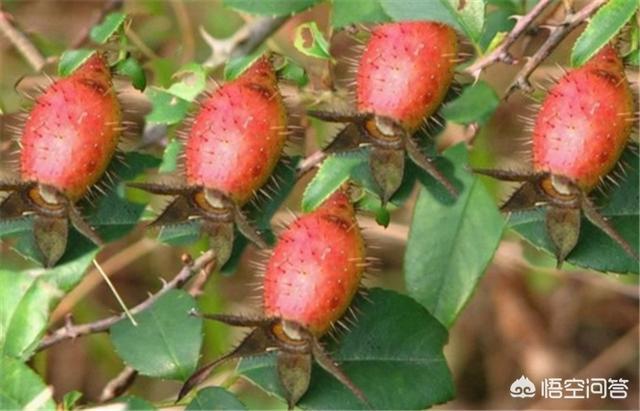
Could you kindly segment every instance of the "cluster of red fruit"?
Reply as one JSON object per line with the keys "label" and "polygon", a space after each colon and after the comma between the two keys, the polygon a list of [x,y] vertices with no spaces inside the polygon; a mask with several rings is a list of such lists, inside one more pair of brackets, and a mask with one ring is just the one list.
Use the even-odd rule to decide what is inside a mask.
{"label": "cluster of red fruit", "polygon": [[[201,381],[223,360],[276,350],[278,373],[290,407],[307,391],[313,358],[364,402],[365,396],[327,355],[318,340],[344,314],[359,287],[365,260],[365,248],[347,186],[337,191],[316,210],[297,219],[282,235],[271,255],[263,279],[263,318],[216,315],[206,316],[231,325],[255,327],[235,350],[195,373],[180,391],[180,398]],[[550,91],[536,119],[533,135],[533,172],[523,173],[489,170],[477,170],[500,179],[525,182],[502,208],[507,212],[547,205],[547,227],[561,263],[577,242],[582,209],[586,217],[614,238],[629,254],[638,255],[597,212],[587,195],[616,164],[630,136],[633,101],[621,61],[612,47],[607,46],[583,67],[567,73]],[[262,57],[237,79],[221,86],[201,101],[185,142],[183,185],[147,183],[134,185],[153,193],[176,197],[154,222],[162,225],[200,218],[204,230],[213,238],[220,267],[230,254],[234,228],[261,247],[265,244],[240,209],[269,178],[281,155],[286,140],[287,114],[269,57]],[[103,57],[97,53],[73,74],[54,83],[38,99],[23,130],[19,180],[0,182],[0,190],[12,192],[0,206],[0,218],[12,218],[33,212],[35,241],[48,266],[55,264],[65,251],[69,221],[83,234],[100,245],[100,238],[81,216],[76,204],[103,175],[116,149],[120,134],[121,110],[112,86],[111,73]],[[439,108],[453,80],[457,50],[456,32],[444,24],[428,22],[382,24],[373,29],[357,69],[357,109],[352,113],[311,112],[320,119],[349,123],[359,137],[342,142],[341,135],[326,148],[328,152],[347,150],[367,143],[371,147],[370,167],[383,201],[387,201],[401,184],[406,155],[446,187],[453,196],[458,191],[426,158],[412,137],[421,124]]]}

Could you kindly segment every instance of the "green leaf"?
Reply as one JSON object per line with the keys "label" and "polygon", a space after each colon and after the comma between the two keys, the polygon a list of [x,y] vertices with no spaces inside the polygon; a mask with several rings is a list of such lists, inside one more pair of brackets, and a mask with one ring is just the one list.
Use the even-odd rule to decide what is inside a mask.
{"label": "green leaf", "polygon": [[571,59],[572,66],[577,67],[583,65],[614,37],[631,18],[639,6],[638,0],[610,0],[601,7],[591,19],[585,29],[576,41],[572,50]]}
{"label": "green leaf", "polygon": [[359,182],[366,188],[375,192],[376,188],[375,183],[371,175],[369,167],[369,149],[360,149],[342,153],[333,154],[326,158],[312,180],[307,186],[304,192],[302,202],[302,211],[307,212],[312,211],[325,201],[328,197],[347,181],[352,180]]}
{"label": "green leaf", "polygon": [[176,170],[177,167],[178,157],[182,151],[183,148],[181,143],[176,137],[169,142],[164,151],[162,161],[158,170],[161,173],[170,173]]}
{"label": "green leaf", "polygon": [[62,402],[62,406],[63,410],[68,411],[70,411],[76,408],[77,403],[83,395],[80,391],[75,390],[67,393],[63,396]]}
{"label": "green leaf", "polygon": [[179,81],[172,84],[166,91],[166,92],[178,97],[189,102],[194,101],[197,96],[206,88],[206,73],[204,69],[201,65],[194,63],[190,63],[183,67],[173,75],[173,79],[179,79]]}
{"label": "green leaf", "polygon": [[4,220],[0,220],[0,238],[6,237],[11,235],[28,232],[32,231],[32,220],[28,217],[23,217],[21,218],[12,219]]}
{"label": "green leaf", "polygon": [[404,261],[406,283],[409,294],[422,304],[445,326],[450,327],[472,294],[486,267],[489,263],[501,239],[504,223],[493,199],[478,178],[465,169],[468,159],[468,154],[464,145],[460,144],[446,151],[443,156],[455,164],[455,178],[463,183],[464,187],[455,203],[446,205],[438,198],[435,190],[422,189],[416,203]]}
{"label": "green leaf", "polygon": [[82,278],[88,266],[96,254],[95,251],[66,264],[61,265],[49,270],[41,269],[27,270],[20,272],[0,270],[0,354],[26,360],[31,357],[46,329],[50,312],[65,294],[73,288]]}
{"label": "green leaf", "polygon": [[139,411],[155,411],[156,409],[152,404],[145,400],[136,396],[131,395],[117,398],[110,403],[113,404],[126,404],[126,410]]}
{"label": "green leaf", "polygon": [[235,79],[241,75],[245,71],[257,60],[264,54],[264,50],[260,48],[249,55],[236,58],[229,61],[225,66],[223,74],[225,81],[230,81]]}
{"label": "green leaf", "polygon": [[138,90],[143,91],[146,87],[146,76],[144,71],[138,60],[132,57],[128,57],[127,59],[121,61],[116,65],[115,70],[116,73],[129,77],[131,80],[133,87]]}
{"label": "green leaf", "polygon": [[485,54],[490,52],[502,43],[507,34],[515,26],[516,20],[512,17],[522,13],[522,9],[510,0],[489,0],[488,4],[494,6],[492,10],[486,14],[484,28],[479,43],[480,48],[483,49]]}
{"label": "green leaf", "polygon": [[103,44],[107,42],[112,35],[121,27],[124,22],[126,18],[125,14],[121,12],[112,12],[107,15],[100,24],[93,27],[90,32],[90,38],[95,42],[99,44]]}
{"label": "green leaf", "polygon": [[[360,312],[354,326],[340,337],[338,342],[328,338],[326,342],[329,350],[341,368],[364,393],[375,409],[422,409],[450,400],[453,396],[453,382],[442,351],[448,337],[446,329],[421,306],[410,298],[391,291],[374,288],[368,291],[367,298],[358,297],[354,303]],[[298,405],[305,409],[348,410],[367,409],[348,389],[318,366],[314,365],[310,387]],[[241,373],[267,391],[283,397],[274,365],[274,355],[242,360],[238,368]]]}
{"label": "green leaf", "polygon": [[297,87],[303,87],[307,85],[309,81],[308,76],[304,68],[294,61],[289,58],[285,58],[285,61],[283,65],[277,69],[278,76],[282,79],[288,80],[296,83]]}
{"label": "green leaf", "polygon": [[483,33],[479,42],[480,47],[486,53],[490,52],[501,43],[514,26],[517,21],[512,17],[519,14],[518,7],[509,1],[507,1],[499,7],[487,14]]}
{"label": "green leaf", "polygon": [[159,378],[186,380],[196,367],[199,356],[202,339],[202,318],[190,316],[189,311],[196,308],[196,303],[193,297],[181,290],[170,290],[149,308],[134,316],[139,325],[135,326],[126,319],[115,324],[111,329],[110,335],[116,351],[125,362],[143,375]]}
{"label": "green leaf", "polygon": [[157,240],[159,241],[174,246],[186,246],[194,243],[199,240],[202,225],[200,220],[195,220],[184,223],[172,225],[168,225],[161,228]]}
{"label": "green leaf", "polygon": [[294,42],[295,49],[308,56],[323,59],[331,59],[330,46],[323,34],[318,27],[316,21],[304,23],[296,27]]}
{"label": "green leaf", "polygon": [[291,15],[298,13],[311,7],[318,3],[320,0],[279,0],[275,1],[253,0],[224,0],[224,5],[240,11],[255,14],[273,16],[280,16]]}
{"label": "green leaf", "polygon": [[504,41],[508,34],[509,33],[505,31],[501,31],[496,33],[494,37],[491,40],[486,47],[485,52],[488,53],[492,52],[494,50]]}
{"label": "green leaf", "polygon": [[164,89],[153,87],[147,89],[146,93],[152,105],[152,110],[145,118],[147,122],[156,123],[160,123],[169,125],[178,123],[182,121],[186,115],[189,107],[189,102],[183,99],[169,93]]}
{"label": "green leaf", "polygon": [[58,66],[58,72],[60,76],[67,76],[74,72],[78,68],[92,56],[95,52],[95,50],[87,49],[78,49],[74,50],[68,50],[63,53],[60,59]]}
{"label": "green leaf", "polygon": [[39,376],[25,364],[18,360],[5,356],[0,356],[0,410],[49,410],[54,411],[56,408],[55,404],[51,398],[52,394],[51,389],[47,387]]}
{"label": "green leaf", "polygon": [[461,124],[468,124],[476,122],[482,125],[486,123],[491,117],[500,104],[500,100],[493,88],[483,81],[478,81],[477,83],[468,86],[464,88],[460,96],[443,107],[440,113],[446,120]]}
{"label": "green leaf", "polygon": [[448,24],[462,31],[476,44],[480,41],[484,25],[485,5],[484,0],[431,0],[427,1],[421,0],[379,0],[385,12],[392,18],[397,21],[406,20],[426,20],[437,21]]}
{"label": "green leaf", "polygon": [[390,17],[385,12],[379,0],[332,0],[332,8],[331,23],[334,28],[341,28],[348,25],[358,23],[377,23],[390,21]]}
{"label": "green leaf", "polygon": [[625,64],[628,64],[632,66],[640,66],[640,49],[635,49],[637,50],[634,50],[625,57]]}
{"label": "green leaf", "polygon": [[202,410],[215,411],[238,410],[247,410],[243,403],[238,400],[233,394],[221,387],[208,387],[199,391],[194,398],[185,409],[187,411],[195,411]]}
{"label": "green leaf", "polygon": [[[595,192],[593,196],[595,203],[601,206],[599,210],[625,239],[637,250],[639,246],[638,225],[640,221],[638,215],[640,207],[639,200],[639,174],[640,170],[638,156],[628,149],[622,157],[621,162],[627,165],[625,178],[617,178],[619,186],[611,184],[605,188],[605,194]],[[594,226],[583,216],[581,223],[580,237],[575,248],[566,259],[569,263],[603,272],[630,273],[638,274],[638,262],[629,256],[612,240],[598,228]],[[539,209],[534,211],[513,213],[509,221],[510,227],[514,229],[533,245],[553,255],[553,247],[547,236],[544,220],[545,210]]]}
{"label": "green leaf", "polygon": [[362,197],[355,203],[358,209],[369,212],[375,215],[376,220],[380,225],[387,226],[390,218],[389,212],[403,204],[410,194],[415,182],[415,174],[412,164],[407,164],[402,185],[392,197],[387,205],[383,208],[378,192],[378,188],[371,174],[369,163],[370,152],[367,147],[355,150],[333,154],[326,158],[304,191],[301,205],[304,212],[309,212],[314,210],[347,181],[357,184],[363,190]]}

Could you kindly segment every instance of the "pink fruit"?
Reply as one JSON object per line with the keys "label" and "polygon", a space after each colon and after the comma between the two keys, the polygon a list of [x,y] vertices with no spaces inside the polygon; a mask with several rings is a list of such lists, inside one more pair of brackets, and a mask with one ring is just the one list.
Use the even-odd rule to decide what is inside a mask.
{"label": "pink fruit", "polygon": [[357,108],[359,112],[370,113],[391,118],[404,126],[407,130],[412,132],[419,128],[423,120],[433,114],[442,102],[453,80],[457,45],[456,33],[451,27],[437,22],[416,21],[384,24],[375,27],[358,65],[357,78]]}
{"label": "pink fruit", "polygon": [[187,138],[185,162],[187,184],[218,190],[242,205],[267,181],[278,161],[286,140],[285,130],[287,125],[286,110],[277,86],[276,76],[268,57],[262,57],[237,79],[222,86],[202,102]]}
{"label": "pink fruit", "polygon": [[63,193],[72,201],[76,201],[82,197],[92,185],[100,179],[114,154],[120,135],[121,110],[112,83],[111,74],[103,55],[95,54],[72,74],[55,82],[39,96],[26,122],[21,141],[22,148],[20,158],[21,173],[23,181],[31,181],[51,186]]}
{"label": "pink fruit", "polygon": [[285,106],[279,90],[275,71],[268,56],[262,56],[238,78],[223,85],[202,100],[187,134],[183,161],[186,183],[133,183],[132,186],[160,195],[174,195],[174,199],[152,224],[157,225],[171,225],[199,217],[202,223],[202,230],[210,235],[211,245],[217,255],[217,263],[220,268],[230,256],[236,229],[261,248],[267,247],[265,242],[243,214],[242,208],[268,180],[280,159],[287,137],[287,115]]}
{"label": "pink fruit", "polygon": [[520,172],[493,170],[476,170],[477,172],[507,181],[523,181],[522,185],[502,206],[503,211],[510,212],[546,206],[545,221],[547,234],[554,247],[559,268],[578,242],[583,214],[593,224],[602,230],[629,255],[638,260],[637,247],[631,246],[599,212],[588,195],[615,166],[627,144],[631,133],[634,107],[632,94],[620,59],[612,46],[606,46],[582,67],[568,72],[552,87],[542,105],[534,124],[533,137],[533,172]]}
{"label": "pink fruit", "polygon": [[573,70],[563,77],[550,91],[541,108],[536,120],[533,135],[533,163],[535,171],[546,172],[566,177],[588,193],[613,169],[628,141],[633,125],[632,119],[634,110],[632,93],[624,73],[624,67],[614,48],[608,45],[580,69]]}
{"label": "pink fruit", "polygon": [[459,191],[427,158],[413,137],[424,121],[433,115],[441,105],[452,83],[457,55],[457,40],[455,31],[449,26],[437,22],[415,21],[382,24],[374,27],[357,66],[356,83],[357,106],[354,112],[346,113],[312,110],[308,114],[326,121],[349,123],[324,150],[329,153],[354,149],[364,144],[370,145],[369,166],[383,203],[387,202],[401,185],[404,174],[406,154],[417,165],[442,184],[453,197],[457,197]]}
{"label": "pink fruit", "polygon": [[282,235],[268,263],[264,279],[264,304],[265,314],[270,317],[277,317],[297,322],[318,335],[324,334],[332,324],[344,314],[358,288],[363,270],[364,252],[364,243],[355,219],[355,213],[347,195],[339,191],[332,196],[318,209],[297,219]]}
{"label": "pink fruit", "polygon": [[342,316],[350,304],[359,286],[363,271],[365,254],[363,240],[356,219],[354,209],[347,194],[338,190],[316,210],[297,219],[282,235],[270,258],[265,272],[263,293],[264,317],[246,317],[234,315],[208,314],[203,317],[232,325],[254,328],[237,347],[213,362],[199,369],[183,385],[178,398],[182,398],[194,387],[205,380],[216,366],[229,359],[258,355],[267,352],[276,352],[278,376],[290,409],[294,406],[307,390],[310,380],[313,359],[343,384],[364,403],[368,403],[363,393],[341,370],[320,344],[319,338],[328,331],[329,327]]}

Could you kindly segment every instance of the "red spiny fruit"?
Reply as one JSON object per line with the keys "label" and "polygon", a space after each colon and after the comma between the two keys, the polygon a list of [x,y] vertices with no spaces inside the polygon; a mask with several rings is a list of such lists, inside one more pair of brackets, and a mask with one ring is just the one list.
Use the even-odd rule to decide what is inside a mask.
{"label": "red spiny fruit", "polygon": [[354,210],[347,195],[339,190],[316,210],[297,219],[282,235],[268,263],[264,279],[264,307],[266,316],[294,321],[302,325],[318,336],[326,332],[333,322],[339,319],[345,312],[358,288],[362,274],[365,255],[364,243],[355,216]]}
{"label": "red spiny fruit", "polygon": [[541,108],[536,120],[533,135],[533,163],[535,171],[549,172],[555,175],[566,177],[586,192],[591,191],[599,182],[615,165],[627,143],[632,129],[632,118],[634,109],[632,93],[624,73],[624,67],[614,48],[608,45],[580,69],[573,70],[563,77],[550,91]]}
{"label": "red spiny fruit", "polygon": [[199,110],[194,119],[186,144],[185,169],[188,184],[218,190],[230,197],[240,205],[246,203],[256,190],[266,182],[276,165],[286,140],[285,130],[287,123],[285,106],[278,89],[276,76],[272,65],[267,57],[262,57],[237,79],[222,86],[203,101]]}
{"label": "red spiny fruit", "polygon": [[337,191],[315,211],[298,218],[282,235],[268,263],[264,279],[264,317],[249,317],[221,314],[202,314],[203,317],[235,326],[253,327],[252,331],[233,350],[199,369],[188,378],[179,393],[178,399],[182,398],[197,385],[204,381],[214,368],[226,360],[258,355],[268,352],[276,352],[277,374],[290,410],[299,401],[309,387],[313,359],[365,404],[370,406],[364,394],[339,367],[323,347],[319,340],[328,330],[330,326],[342,316],[350,304],[358,288],[364,267],[364,244],[350,199],[344,191]]}
{"label": "red spiny fruit", "polygon": [[72,74],[55,82],[39,96],[26,122],[21,141],[22,147],[20,161],[22,179],[51,186],[63,193],[72,201],[76,201],[82,197],[93,184],[99,180],[114,154],[120,135],[121,111],[113,86],[109,68],[103,56],[99,54],[95,54]]}
{"label": "red spiny fruit", "polygon": [[579,241],[582,215],[605,233],[630,256],[638,260],[637,246],[633,246],[619,234],[615,227],[600,214],[588,194],[615,166],[628,142],[632,128],[633,98],[621,61],[613,47],[607,45],[585,65],[564,75],[550,91],[542,105],[534,125],[533,136],[533,172],[522,172],[480,169],[476,172],[509,181],[524,182],[501,207],[502,211],[511,212],[544,206],[546,231],[554,247],[559,268]]}
{"label": "red spiny fruit", "polygon": [[450,26],[434,22],[419,21],[382,24],[373,29],[371,37],[360,60],[357,72],[357,103],[359,112],[368,113],[389,117],[402,125],[410,132],[417,130],[424,119],[434,113],[443,100],[453,80],[457,45],[456,33]]}

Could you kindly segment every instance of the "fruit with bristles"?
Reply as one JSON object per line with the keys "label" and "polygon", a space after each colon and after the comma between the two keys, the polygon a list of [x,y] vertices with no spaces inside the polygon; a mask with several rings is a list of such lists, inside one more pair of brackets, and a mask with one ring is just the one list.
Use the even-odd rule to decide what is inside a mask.
{"label": "fruit with bristles", "polygon": [[279,91],[275,72],[268,56],[262,56],[238,78],[223,85],[201,100],[186,138],[183,162],[186,182],[177,184],[157,183],[136,183],[130,185],[157,194],[177,196],[152,224],[157,225],[175,224],[191,218],[200,218],[203,222],[203,230],[210,234],[216,245],[218,267],[225,263],[230,253],[233,236],[233,223],[248,238],[261,247],[266,246],[260,236],[244,217],[241,208],[268,180],[281,156],[286,140],[287,119],[285,106]]}
{"label": "fruit with bristles", "polygon": [[111,72],[103,55],[96,53],[68,77],[57,80],[38,97],[27,118],[21,138],[20,163],[20,179],[15,181],[0,181],[0,190],[12,192],[0,206],[0,219],[17,218],[28,212],[34,212],[34,235],[38,249],[43,253],[45,265],[52,266],[59,260],[66,248],[69,219],[77,230],[98,245],[102,243],[98,235],[82,217],[76,204],[101,178],[114,155],[121,133],[121,110],[112,82]]}
{"label": "fruit with bristles", "polygon": [[264,317],[252,318],[232,315],[210,314],[202,316],[236,326],[255,327],[253,331],[232,351],[197,371],[189,378],[180,391],[179,398],[183,397],[195,386],[205,380],[215,367],[225,360],[257,355],[273,350],[277,350],[277,370],[289,407],[293,407],[307,390],[310,380],[312,359],[345,385],[361,400],[367,403],[364,395],[340,369],[325,351],[319,340],[345,313],[358,289],[364,268],[365,254],[364,242],[357,223],[354,209],[347,194],[340,189],[314,211],[298,218],[281,236],[268,262],[263,281]]}
{"label": "fruit with bristles", "polygon": [[380,189],[382,201],[387,202],[401,184],[405,165],[405,151],[414,162],[437,180],[455,197],[458,191],[429,161],[412,138],[423,122],[435,113],[443,101],[453,81],[457,46],[456,33],[452,28],[442,23],[423,21],[413,21],[382,24],[374,27],[357,67],[356,84],[357,110],[353,113],[339,113],[311,110],[308,114],[326,121],[351,123],[324,150],[329,153],[357,148],[360,144],[368,143],[372,145],[370,163],[372,174]]}
{"label": "fruit with bristles", "polygon": [[518,172],[491,170],[475,170],[480,173],[508,181],[523,181],[524,183],[502,207],[503,211],[510,212],[547,205],[546,226],[550,238],[555,247],[559,267],[577,244],[580,230],[581,210],[590,221],[605,232],[631,256],[638,260],[637,252],[596,209],[588,195],[616,165],[629,140],[632,131],[634,106],[632,93],[624,72],[624,66],[613,46],[606,46],[583,66],[567,73],[550,90],[541,107],[534,124],[532,141],[533,145],[533,172]]}

